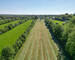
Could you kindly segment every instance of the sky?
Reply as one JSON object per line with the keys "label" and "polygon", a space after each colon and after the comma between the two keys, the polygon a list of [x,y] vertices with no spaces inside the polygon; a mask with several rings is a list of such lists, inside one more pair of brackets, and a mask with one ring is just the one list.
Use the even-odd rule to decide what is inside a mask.
{"label": "sky", "polygon": [[51,14],[62,14],[67,13],[72,14],[70,13],[75,13],[75,0],[0,0],[0,14],[32,14],[30,15],[39,14],[37,15],[42,14],[48,14],[46,15]]}

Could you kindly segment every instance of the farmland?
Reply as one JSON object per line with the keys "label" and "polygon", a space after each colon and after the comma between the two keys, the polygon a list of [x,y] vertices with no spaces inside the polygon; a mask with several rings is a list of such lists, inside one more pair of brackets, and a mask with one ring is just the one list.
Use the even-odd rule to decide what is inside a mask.
{"label": "farmland", "polygon": [[[33,15],[35,16],[17,16],[16,14],[16,17],[12,16],[12,19],[11,16],[3,16],[1,17],[6,17],[5,19],[2,20],[3,22],[2,24],[0,26],[0,60],[72,60],[70,59],[74,60],[74,48],[75,50],[74,46],[75,46],[74,44],[75,40],[74,42],[75,36],[74,38],[75,34],[75,20],[74,16],[73,16],[68,19],[68,14],[67,17],[63,17],[65,18],[64,21],[61,15],[59,16],[55,16],[55,19],[51,17],[54,17],[52,16],[47,16],[41,15],[43,16],[38,15],[40,16],[36,15],[37,16]],[[4,21],[9,20],[7,17],[9,17],[10,17],[10,20],[10,22],[4,23],[5,22]]]}
{"label": "farmland", "polygon": [[[19,37],[20,35],[24,33],[24,32],[30,24],[32,21],[30,21],[32,20],[28,21],[24,23],[19,26],[18,26],[10,31],[5,33],[2,35],[0,35],[0,43],[1,41],[0,46],[0,53],[3,47],[4,48],[6,46],[12,46]],[[26,27],[23,27],[24,26]],[[5,36],[5,37],[4,38],[4,36]]]}
{"label": "farmland", "polygon": [[75,60],[75,6],[75,0],[0,0],[0,60]]}
{"label": "farmland", "polygon": [[[45,25],[44,20],[40,21],[41,20],[38,20],[35,25],[31,31],[31,32],[28,37],[27,40],[23,45],[23,46],[18,53],[15,58],[15,60],[22,60],[20,59],[25,60],[45,60],[43,59],[48,60],[57,60],[57,59],[56,55],[55,50],[57,51],[57,48],[58,49],[56,44],[55,46],[53,41],[52,43],[52,39],[51,35],[50,35],[48,30]],[[55,47],[56,49],[54,49]],[[37,38],[37,36],[38,36],[38,37]],[[54,47],[54,48],[53,49],[53,47]]]}

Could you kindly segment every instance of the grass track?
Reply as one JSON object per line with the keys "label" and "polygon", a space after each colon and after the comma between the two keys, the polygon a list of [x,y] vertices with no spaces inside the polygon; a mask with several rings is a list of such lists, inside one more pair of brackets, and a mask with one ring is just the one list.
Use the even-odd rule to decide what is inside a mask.
{"label": "grass track", "polygon": [[[28,37],[26,41],[23,45],[21,49],[19,51],[14,60],[57,60],[56,54],[54,48],[52,47],[56,47],[56,46],[52,44],[56,44],[51,42],[52,39],[50,38],[51,36],[50,37],[49,32],[45,25],[44,20],[40,21],[41,20],[38,20],[35,25],[31,31],[31,32]],[[50,39],[51,39],[51,40],[50,41]]]}

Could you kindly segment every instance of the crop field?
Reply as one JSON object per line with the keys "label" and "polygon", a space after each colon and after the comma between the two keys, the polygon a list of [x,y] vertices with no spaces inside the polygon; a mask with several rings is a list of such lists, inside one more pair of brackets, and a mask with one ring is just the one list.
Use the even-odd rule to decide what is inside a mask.
{"label": "crop field", "polygon": [[[52,39],[51,35],[50,35],[48,30],[45,25],[44,20],[40,21],[41,20],[38,20],[35,25],[31,31],[31,32],[28,37],[26,41],[23,45],[19,52],[18,53],[15,58],[15,60],[22,60],[20,59],[25,60],[57,60],[56,54],[55,51],[56,50],[58,49],[54,43],[53,41],[52,43]],[[55,48],[57,49],[54,49]]]}

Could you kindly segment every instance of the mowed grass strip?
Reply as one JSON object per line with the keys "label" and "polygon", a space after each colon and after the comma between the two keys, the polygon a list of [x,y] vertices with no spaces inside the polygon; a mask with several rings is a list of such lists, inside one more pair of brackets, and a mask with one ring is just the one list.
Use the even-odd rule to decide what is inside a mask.
{"label": "mowed grass strip", "polygon": [[9,25],[10,24],[15,24],[19,22],[20,21],[22,20],[16,20],[18,21],[13,21],[9,23],[1,25],[0,24],[0,29],[3,29],[4,27]]}
{"label": "mowed grass strip", "polygon": [[11,30],[1,35],[0,36],[0,54],[1,52],[1,51],[4,47],[9,46],[11,47],[16,41],[20,36],[22,34],[23,34],[30,25],[32,21],[33,20],[30,20],[22,24]]}

